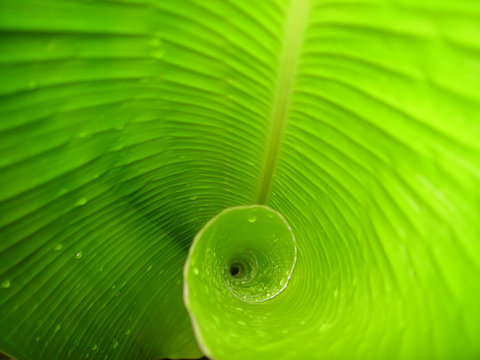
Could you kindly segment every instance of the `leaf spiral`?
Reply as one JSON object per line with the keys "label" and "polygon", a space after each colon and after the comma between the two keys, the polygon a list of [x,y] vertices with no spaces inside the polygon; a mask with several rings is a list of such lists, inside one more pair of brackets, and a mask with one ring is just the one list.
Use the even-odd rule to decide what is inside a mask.
{"label": "leaf spiral", "polygon": [[[201,357],[182,298],[182,271],[192,239],[204,224],[223,209],[255,202],[279,211],[291,227],[297,249],[295,267],[286,289],[281,286],[292,259],[292,242],[286,231],[285,269],[277,272],[271,262],[274,246],[246,251],[244,239],[222,241],[224,254],[209,257],[187,271],[187,301],[201,347],[215,359],[479,359],[480,349],[480,223],[480,111],[480,2],[476,0],[281,0],[277,1],[133,0],[0,0],[0,338],[0,350],[22,360],[53,359],[129,359],[188,358]],[[203,278],[201,265],[218,272],[212,279]],[[260,277],[261,263],[273,270]],[[191,258],[205,254],[195,245]],[[237,236],[238,229],[225,232]]]}
{"label": "leaf spiral", "polygon": [[281,214],[265,206],[253,205],[226,209],[210,220],[194,238],[184,270],[184,295],[185,303],[190,312],[197,335],[206,353],[213,357],[223,358],[228,355],[221,352],[229,346],[221,338],[222,346],[214,343],[211,351],[208,344],[219,340],[217,333],[228,333],[231,341],[247,332],[251,331],[252,323],[258,320],[258,310],[263,308],[263,303],[273,299],[286,288],[295,266],[296,258],[296,248],[295,239],[290,227]]}

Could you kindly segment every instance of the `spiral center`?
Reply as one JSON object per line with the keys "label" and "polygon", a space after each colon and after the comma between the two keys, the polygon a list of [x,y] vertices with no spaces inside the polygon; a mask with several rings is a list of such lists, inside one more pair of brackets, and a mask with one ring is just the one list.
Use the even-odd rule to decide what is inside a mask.
{"label": "spiral center", "polygon": [[241,276],[243,272],[243,265],[240,263],[232,263],[230,267],[230,275],[234,277],[241,277]]}
{"label": "spiral center", "polygon": [[255,205],[227,209],[208,222],[205,226],[197,235],[192,246],[191,250],[189,267],[193,269],[192,274],[201,278],[200,283],[209,282],[215,282],[216,291],[246,302],[263,302],[279,294],[285,288],[294,268],[296,259],[296,246],[293,234],[285,219],[277,212],[265,206]]}

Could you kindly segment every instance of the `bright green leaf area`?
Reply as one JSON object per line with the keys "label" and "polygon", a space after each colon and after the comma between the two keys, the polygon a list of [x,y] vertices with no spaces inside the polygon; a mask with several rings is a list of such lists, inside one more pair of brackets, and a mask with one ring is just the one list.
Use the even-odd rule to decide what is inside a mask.
{"label": "bright green leaf area", "polygon": [[[15,0],[0,0],[0,350],[20,360],[57,359],[143,359],[202,357],[202,350],[219,359],[478,359],[480,355],[480,1],[474,0]],[[194,235],[198,234],[185,267],[185,304],[183,299],[184,267]],[[291,274],[285,288],[279,283]]]}
{"label": "bright green leaf area", "polygon": [[[190,313],[197,337],[206,354],[213,358],[243,359],[247,356],[252,357],[265,356],[264,346],[269,347],[271,343],[276,341],[277,331],[285,327],[284,321],[289,319],[271,315],[276,312],[276,302],[272,300],[286,289],[296,263],[296,248],[294,236],[290,227],[282,216],[273,210],[263,206],[245,206],[225,210],[206,224],[196,236],[190,249],[190,254],[186,263],[184,276],[185,282],[184,294],[186,306]],[[255,344],[257,338],[265,337],[266,327],[272,328],[267,341]]]}
{"label": "bright green leaf area", "polygon": [[[282,216],[273,210],[263,206],[247,206],[227,209],[207,223],[194,239],[185,268],[185,304],[191,315],[197,336],[204,351],[209,357],[223,359],[243,359],[247,357],[265,356],[264,346],[269,347],[278,337],[278,331],[284,328],[288,319],[271,315],[277,312],[274,298],[287,288],[296,260],[296,245],[291,229]],[[256,339],[264,337],[268,335],[264,342],[256,344]],[[267,327],[272,328],[269,334],[264,333]],[[256,354],[252,355],[253,348]]]}

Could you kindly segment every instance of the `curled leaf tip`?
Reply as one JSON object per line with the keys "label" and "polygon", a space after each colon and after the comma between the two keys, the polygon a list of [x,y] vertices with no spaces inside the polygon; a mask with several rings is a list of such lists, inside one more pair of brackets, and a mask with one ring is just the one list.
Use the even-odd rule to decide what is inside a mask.
{"label": "curled leaf tip", "polygon": [[209,351],[209,341],[233,325],[240,337],[242,332],[248,331],[248,316],[244,318],[245,313],[250,311],[260,304],[277,296],[286,288],[295,266],[297,250],[293,233],[285,218],[273,209],[260,205],[227,208],[212,219],[199,231],[192,244],[184,270],[184,299],[195,329],[198,340],[208,355],[217,358],[223,358]]}

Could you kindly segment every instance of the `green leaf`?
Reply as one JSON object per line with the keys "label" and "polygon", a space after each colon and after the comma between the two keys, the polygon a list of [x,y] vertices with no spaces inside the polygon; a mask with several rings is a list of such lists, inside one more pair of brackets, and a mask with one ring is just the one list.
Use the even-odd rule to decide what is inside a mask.
{"label": "green leaf", "polygon": [[[375,0],[215,1],[193,0],[0,0],[0,350],[19,359],[153,359],[163,357],[200,357],[202,351],[217,359],[360,359],[413,358],[476,359],[480,353],[480,241],[480,141],[480,3],[476,0]],[[272,211],[290,226],[297,245],[295,268],[282,292],[272,285],[286,270],[265,265],[259,271],[269,279],[254,278],[245,286],[265,284],[263,301],[241,300],[232,288],[203,273],[202,284],[196,282],[194,265],[220,274],[237,263],[239,272],[249,269],[245,243],[234,230],[209,263],[202,264],[205,229],[197,233],[224,209],[261,203],[260,213]],[[188,289],[201,286],[186,297],[199,345],[182,300],[182,272],[191,241],[199,233],[185,270]],[[282,252],[267,252],[268,241],[257,241],[269,264]],[[280,223],[251,232],[253,238],[282,227]],[[222,298],[204,296],[217,288]]]}
{"label": "green leaf", "polygon": [[[195,301],[201,300],[205,302],[214,301],[217,306],[225,306],[234,294],[235,301],[242,301],[250,303],[264,302],[276,296],[285,289],[294,269],[296,258],[296,247],[294,237],[289,226],[281,215],[269,208],[258,205],[252,206],[236,207],[225,210],[208,222],[196,236],[190,250],[190,255],[185,266],[185,293],[192,295],[186,297],[187,303],[190,297]],[[200,314],[205,304],[192,304],[188,305],[192,314],[197,312],[192,307],[197,307]],[[196,321],[201,325],[208,325],[207,319],[203,321]],[[213,289],[215,294],[209,293]]]}

